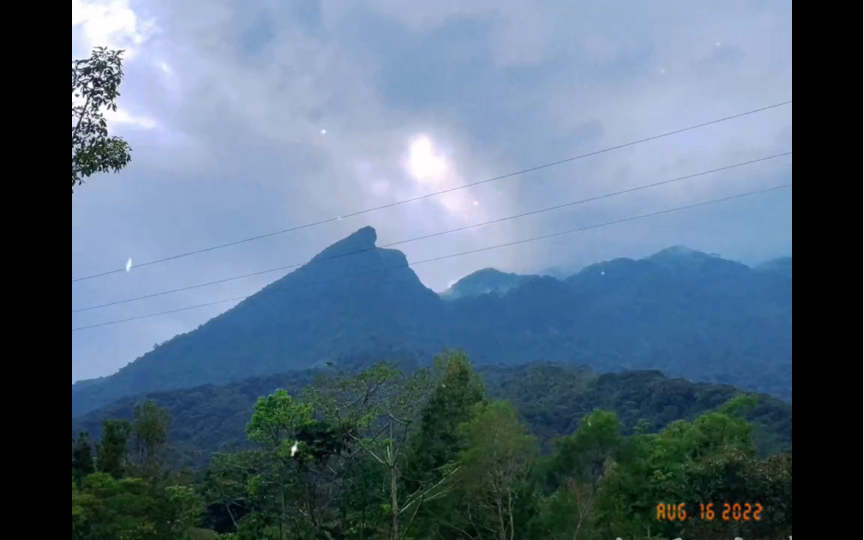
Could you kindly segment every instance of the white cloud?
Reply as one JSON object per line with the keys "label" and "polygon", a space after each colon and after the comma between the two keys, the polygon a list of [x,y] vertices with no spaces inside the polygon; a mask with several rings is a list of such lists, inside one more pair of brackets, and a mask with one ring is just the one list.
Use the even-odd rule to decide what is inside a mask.
{"label": "white cloud", "polygon": [[412,177],[419,183],[439,184],[446,181],[453,175],[447,160],[435,146],[428,136],[422,135],[415,138],[409,145],[409,155],[407,161],[407,167]]}
{"label": "white cloud", "polygon": [[[73,59],[97,44],[131,48],[135,61],[128,63],[119,111],[110,124],[137,127],[126,135],[134,151],[134,166],[111,178],[94,180],[76,195],[73,217],[73,275],[115,267],[118,253],[148,260],[231,239],[337,216],[495,176],[764,105],[791,95],[791,32],[784,2],[717,1],[713,9],[677,2],[575,4],[564,0],[538,4],[504,0],[414,2],[321,0],[321,21],[300,20],[292,3],[267,0],[77,0],[73,2]],[[780,110],[760,116],[364,215],[261,242],[131,274],[138,288],[155,291],[200,281],[200,275],[238,275],[304,258],[366,224],[377,227],[381,244],[545,207],[765,155],[778,130],[791,130],[787,110]],[[503,249],[417,267],[422,280],[436,290],[451,279],[488,265],[533,273],[541,265],[582,264],[703,238],[722,245],[710,250],[723,252],[749,223],[745,213],[739,226],[730,218],[710,230],[643,223],[509,249]],[[400,246],[413,261],[603,221],[712,195],[707,190],[747,191],[749,182],[770,179],[771,167],[757,166],[752,172],[685,184]],[[210,310],[73,337],[73,375],[101,375],[152,345],[205,320]],[[132,315],[249,293],[253,285],[240,281],[217,291],[207,287],[157,304],[129,306]],[[128,297],[128,280],[73,290],[73,306]],[[412,137],[427,132],[432,148],[422,149],[414,167],[406,166]],[[754,251],[783,243],[750,233],[742,243]],[[386,20],[381,36],[365,25]],[[254,53],[248,51],[249,36],[257,40]]]}
{"label": "white cloud", "polygon": [[[83,35],[83,44],[87,51],[93,47],[104,46],[115,49],[122,49],[126,51],[124,57],[128,60],[136,55],[140,46],[145,42],[155,29],[152,20],[142,20],[135,11],[131,8],[128,0],[72,0],[72,25],[74,38],[74,30],[77,26]],[[77,52],[86,52],[73,50],[73,55]]]}
{"label": "white cloud", "polygon": [[133,114],[121,107],[118,107],[117,111],[107,110],[104,114],[109,123],[109,131],[114,124],[129,125],[144,129],[153,129],[159,126],[154,119],[143,116]]}
{"label": "white cloud", "polygon": [[381,197],[385,195],[389,192],[390,186],[387,180],[380,179],[372,182],[370,187],[372,192],[375,196]]}

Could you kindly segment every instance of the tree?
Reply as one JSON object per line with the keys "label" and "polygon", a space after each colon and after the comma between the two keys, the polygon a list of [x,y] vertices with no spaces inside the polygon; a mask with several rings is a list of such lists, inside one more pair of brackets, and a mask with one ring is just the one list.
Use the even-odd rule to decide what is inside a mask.
{"label": "tree", "polygon": [[177,486],[164,487],[158,484],[137,478],[116,479],[105,473],[96,473],[85,478],[79,491],[73,490],[72,509],[72,540],[144,540],[185,539],[196,522],[201,510],[200,501],[194,491],[187,487]]}
{"label": "tree", "polygon": [[80,433],[78,439],[74,442],[72,452],[72,471],[77,484],[80,485],[82,479],[87,476],[95,472],[95,465],[92,448],[88,433],[85,431]]}
{"label": "tree", "polygon": [[529,479],[534,464],[539,454],[539,448],[536,438],[528,432],[511,404],[499,401],[480,405],[473,419],[462,427],[469,445],[467,450],[462,452],[459,469],[454,478],[459,493],[463,498],[462,514],[468,518],[471,529],[461,531],[471,538],[485,538],[490,533],[498,540],[513,540],[522,524],[517,522],[518,507],[528,489]]}
{"label": "tree", "polygon": [[278,524],[280,540],[287,540],[291,522],[289,510],[295,485],[296,458],[300,452],[298,437],[299,431],[312,423],[312,406],[298,403],[284,390],[280,390],[269,396],[260,398],[256,404],[253,415],[247,427],[247,437],[262,446],[263,452],[258,466],[259,474],[250,481],[252,494],[270,501]]}
{"label": "tree", "polygon": [[457,460],[461,451],[464,450],[466,442],[459,430],[459,426],[469,421],[477,405],[485,400],[485,386],[482,380],[475,372],[468,356],[463,352],[446,351],[436,358],[436,376],[435,387],[429,400],[422,411],[419,431],[412,441],[409,449],[406,471],[409,486],[419,488],[422,481],[440,481],[442,467]]}
{"label": "tree", "polygon": [[[709,537],[725,525],[725,534],[735,533],[724,520],[712,523],[698,519],[690,520],[657,520],[658,504],[685,504],[691,518],[700,510],[700,503],[734,501],[734,497],[746,497],[746,491],[734,489],[733,479],[740,474],[718,474],[726,464],[733,465],[730,470],[740,471],[744,466],[736,465],[754,458],[757,453],[752,439],[752,426],[745,420],[719,412],[702,414],[692,422],[681,420],[670,423],[661,433],[654,435],[637,435],[624,442],[599,488],[597,505],[602,518],[599,525],[608,537],[642,537],[658,534],[664,537]],[[740,412],[748,400],[736,400],[720,410]]]}
{"label": "tree", "polygon": [[[404,477],[404,488],[406,492],[413,493],[438,484],[452,471],[462,452],[467,449],[467,439],[459,426],[471,420],[477,405],[485,401],[485,385],[480,376],[476,374],[467,355],[460,351],[446,351],[436,358],[435,365],[434,389],[421,414],[419,429],[412,439],[407,452]],[[444,496],[435,500],[425,499],[417,515],[415,528],[424,531],[428,536],[447,537],[453,516],[458,515],[459,509],[454,507],[452,499]],[[452,488],[452,482],[439,485],[439,495],[446,495],[446,489]]]}
{"label": "tree", "polygon": [[151,401],[135,407],[134,417],[135,419],[132,432],[133,438],[133,449],[134,461],[141,475],[145,477],[155,477],[160,473],[163,463],[165,446],[169,437],[172,419],[170,412]]}
{"label": "tree", "polygon": [[580,421],[578,432],[572,435],[558,439],[555,444],[556,451],[545,463],[543,469],[547,489],[553,489],[554,493],[542,501],[540,513],[534,525],[538,529],[537,534],[549,538],[565,538],[575,540],[591,537],[594,526],[597,493],[606,471],[612,464],[622,445],[621,424],[615,412],[596,410]]}
{"label": "tree", "polygon": [[113,51],[103,47],[93,49],[90,58],[72,61],[72,194],[76,185],[82,184],[86,178],[96,173],[109,171],[118,172],[128,164],[131,158],[129,144],[121,138],[109,135],[103,110],[117,111],[118,89],[123,79],[122,58],[123,51]]}
{"label": "tree", "polygon": [[127,471],[128,453],[128,443],[132,425],[127,420],[114,420],[106,419],[103,423],[103,429],[102,438],[98,448],[97,461],[97,471],[109,474],[116,479],[122,478]]}
{"label": "tree", "polygon": [[253,518],[266,525],[268,518],[277,525],[280,539],[287,539],[289,534],[300,539],[302,530],[329,539],[343,539],[346,532],[346,518],[343,504],[346,456],[349,446],[349,430],[340,424],[335,424],[314,417],[315,408],[310,404],[298,402],[284,390],[280,390],[270,396],[259,399],[247,430],[248,439],[259,444],[260,451],[246,456],[247,462],[246,468],[257,471],[250,481],[250,494],[263,514]]}
{"label": "tree", "polygon": [[251,511],[251,498],[248,487],[249,481],[253,475],[252,469],[248,466],[245,458],[249,453],[236,454],[218,453],[213,455],[210,467],[206,470],[200,489],[208,506],[208,525],[219,533],[230,532],[237,532],[239,527],[239,521]]}
{"label": "tree", "polygon": [[383,505],[389,515],[389,539],[402,540],[407,537],[422,505],[441,497],[447,492],[444,486],[452,471],[435,483],[420,482],[409,489],[405,489],[404,475],[406,456],[415,425],[431,394],[434,383],[429,370],[423,369],[406,376],[395,364],[382,363],[353,377],[332,377],[321,381],[310,395],[318,410],[332,423],[349,427],[351,440],[386,476],[386,500]]}

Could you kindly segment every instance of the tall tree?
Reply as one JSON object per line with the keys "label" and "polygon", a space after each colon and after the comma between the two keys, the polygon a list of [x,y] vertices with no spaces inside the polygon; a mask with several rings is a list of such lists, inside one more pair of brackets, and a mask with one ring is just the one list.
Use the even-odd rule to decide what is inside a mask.
{"label": "tall tree", "polygon": [[468,356],[462,351],[447,351],[436,358],[436,371],[435,386],[430,398],[422,411],[419,431],[412,440],[408,454],[406,469],[406,477],[410,486],[418,489],[423,481],[438,481],[442,475],[442,467],[457,460],[461,451],[465,449],[465,439],[459,431],[459,426],[469,421],[476,405],[485,400],[485,386],[482,380],[475,372]]}
{"label": "tall tree", "polygon": [[622,442],[621,424],[616,413],[607,411],[596,410],[582,420],[576,433],[572,435],[558,439],[555,445],[557,449],[547,464],[550,483],[562,485],[567,478],[584,484],[595,485],[602,476],[609,460],[618,450]]}
{"label": "tall tree", "polygon": [[556,440],[554,453],[547,459],[542,468],[547,490],[553,491],[551,495],[542,500],[540,512],[533,524],[535,528],[534,534],[551,539],[580,540],[593,537],[597,494],[607,469],[612,466],[623,442],[620,420],[614,412],[597,410],[583,418],[576,433]]}
{"label": "tall tree", "polygon": [[149,401],[141,405],[136,406],[134,414],[133,437],[133,450],[134,462],[140,474],[145,477],[153,477],[158,476],[164,463],[164,452],[169,437],[172,419],[170,412],[151,401]]}
{"label": "tall tree", "polygon": [[539,453],[539,447],[536,439],[521,422],[513,406],[506,402],[494,402],[482,405],[472,420],[463,427],[469,446],[462,454],[459,469],[455,477],[458,493],[463,499],[462,513],[467,519],[470,529],[461,529],[469,538],[487,538],[490,534],[497,540],[513,540],[524,525],[516,520],[520,504],[524,502],[529,486],[530,475]]}
{"label": "tall tree", "polygon": [[252,497],[256,499],[262,512],[259,516],[276,524],[280,540],[286,540],[292,535],[299,538],[300,531],[315,531],[327,538],[341,538],[341,523],[331,521],[332,511],[331,502],[335,502],[338,494],[331,493],[321,497],[322,477],[331,469],[326,466],[330,458],[341,453],[344,437],[313,418],[314,409],[312,405],[298,402],[283,389],[258,400],[252,418],[247,427],[247,437],[259,445],[259,452],[245,456],[255,473],[250,482]]}
{"label": "tall tree", "polygon": [[86,178],[96,173],[109,171],[118,172],[129,163],[131,150],[127,142],[117,136],[109,136],[104,110],[116,111],[120,85],[123,79],[122,58],[123,51],[115,51],[99,46],[93,50],[89,58],[72,61],[72,194],[76,185],[82,184]]}
{"label": "tall tree", "polygon": [[131,425],[129,421],[123,420],[113,420],[107,419],[103,422],[102,439],[98,446],[97,461],[98,471],[110,474],[115,478],[121,478],[126,474],[128,458],[128,444],[131,431]]}
{"label": "tall tree", "polygon": [[249,453],[239,454],[215,453],[199,487],[209,507],[208,512],[208,524],[219,533],[237,532],[239,525],[239,521],[251,511],[251,498],[248,487],[249,481],[253,475],[252,469],[248,467],[245,458]]}
{"label": "tall tree", "polygon": [[[404,477],[405,490],[410,493],[419,491],[439,483],[453,471],[461,453],[467,448],[467,439],[460,429],[461,425],[471,420],[477,405],[485,401],[485,386],[480,376],[476,374],[467,355],[460,351],[446,351],[436,358],[435,367],[434,388],[428,402],[422,410],[418,432],[412,439],[407,452]],[[434,500],[425,499],[417,514],[415,529],[423,531],[429,537],[447,538],[452,531],[453,517],[461,510],[454,506],[452,499],[445,496]],[[452,482],[447,482],[439,487],[439,493],[446,495],[446,490],[452,489]]]}
{"label": "tall tree", "polygon": [[389,515],[388,539],[403,540],[410,531],[421,505],[442,496],[445,478],[431,485],[423,483],[418,489],[404,490],[404,474],[406,454],[415,425],[432,392],[433,381],[428,370],[420,370],[407,376],[394,364],[382,363],[353,377],[333,377],[321,382],[312,395],[313,401],[332,423],[351,427],[351,440],[386,476],[386,500],[383,504]]}
{"label": "tall tree", "polygon": [[80,485],[81,480],[85,477],[95,472],[95,464],[93,456],[93,451],[88,432],[85,431],[80,433],[73,445],[72,454],[72,471],[76,481]]}
{"label": "tall tree", "polygon": [[[269,396],[260,398],[256,404],[254,413],[247,427],[247,435],[250,440],[263,446],[264,453],[261,470],[267,474],[260,474],[252,480],[254,494],[273,499],[278,524],[280,540],[287,540],[290,528],[289,506],[291,501],[294,466],[293,461],[299,451],[297,435],[300,429],[312,422],[312,408],[307,405],[299,404],[284,390],[280,390]],[[264,493],[273,494],[268,497]]]}

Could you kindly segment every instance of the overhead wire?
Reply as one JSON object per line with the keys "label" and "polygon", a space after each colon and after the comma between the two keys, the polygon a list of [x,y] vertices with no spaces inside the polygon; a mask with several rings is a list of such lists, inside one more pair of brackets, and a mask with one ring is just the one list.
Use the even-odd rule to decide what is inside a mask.
{"label": "overhead wire", "polygon": [[[360,277],[439,261],[478,253],[567,235],[658,216],[695,208],[729,201],[792,187],[792,183],[789,183],[696,203],[629,217],[607,222],[529,238],[437,257],[429,259],[382,268],[350,275],[339,278],[304,284],[300,286],[269,289],[268,294],[281,293]],[[72,333],[76,332],[129,322],[232,302],[239,302],[255,296],[254,292],[252,295],[231,298],[164,311],[121,319],[110,320],[105,322],[72,328]]]}
{"label": "overhead wire", "polygon": [[569,202],[488,221],[415,237],[390,243],[375,247],[352,251],[310,261],[291,264],[265,270],[177,288],[72,310],[73,314],[159,297],[205,287],[296,268],[309,264],[316,264],[334,259],[358,254],[380,248],[388,248],[427,239],[535,215],[648,189],[742,167],[792,155],[792,151],[788,151],[726,166],[613,192],[601,195]]}
{"label": "overhead wire", "polygon": [[[759,108],[640,139],[575,156],[486,179],[370,208],[312,222],[238,240],[136,264],[137,269],[251,242],[283,234],[313,227],[390,208],[489,183],[541,170],[660,139],[763,112],[792,104],[792,99]],[[116,269],[71,279],[73,284],[127,271],[126,267]]]}

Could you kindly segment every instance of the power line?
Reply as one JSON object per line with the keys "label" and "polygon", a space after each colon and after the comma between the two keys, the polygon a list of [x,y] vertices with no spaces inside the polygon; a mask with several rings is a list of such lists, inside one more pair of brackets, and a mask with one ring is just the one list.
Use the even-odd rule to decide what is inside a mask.
{"label": "power line", "polygon": [[612,197],[682,181],[775,159],[793,154],[790,151],[696,173],[593,197],[570,202],[493,220],[429,234],[386,244],[377,247],[363,249],[301,263],[297,263],[270,269],[174,289],[72,310],[72,314],[104,308],[167,295],[267,274],[299,267],[305,264],[312,264],[361,253],[380,248],[387,248],[475,228],[539,214]]}
{"label": "power line", "polygon": [[[196,255],[267,238],[332,222],[410,203],[468,188],[517,176],[629,147],[743,117],[792,104],[792,99],[760,108],[687,127],[572,157],[495,177],[387,204],[339,216],[321,220],[239,240],[137,264],[135,268],[140,268]],[[73,279],[72,283],[99,278],[113,274],[126,272],[125,267]]]}
{"label": "power line", "polygon": [[[340,278],[305,284],[301,286],[271,289],[271,293],[289,291],[384,272],[458,257],[527,243],[600,228],[695,208],[792,187],[791,182],[769,188],[762,189],[697,203],[630,217],[603,223],[506,243],[433,258],[360,273]],[[232,298],[165,311],[122,319],[113,320],[96,324],[72,328],[72,333],[80,331],[118,324],[216,305],[225,303],[245,300],[252,297],[253,295]]]}

